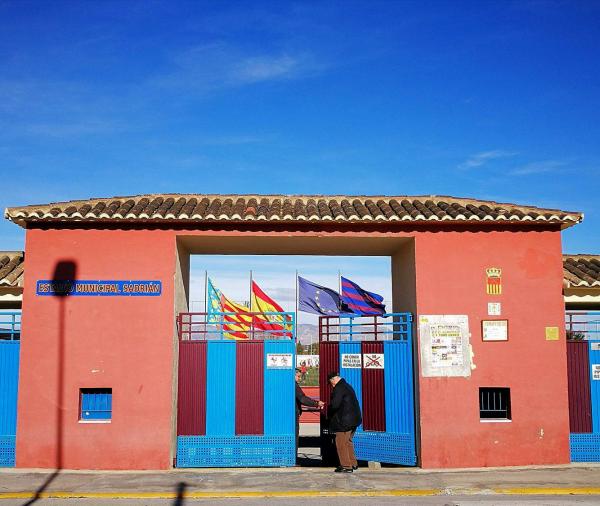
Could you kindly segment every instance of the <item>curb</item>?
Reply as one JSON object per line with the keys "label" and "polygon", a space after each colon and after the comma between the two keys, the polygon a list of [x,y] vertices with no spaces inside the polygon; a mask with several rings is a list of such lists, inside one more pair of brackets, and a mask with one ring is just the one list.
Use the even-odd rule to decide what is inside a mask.
{"label": "curb", "polygon": [[556,487],[552,488],[536,487],[527,487],[523,488],[497,488],[484,490],[472,488],[468,489],[407,489],[359,491],[230,491],[226,492],[214,491],[185,492],[180,495],[175,492],[81,492],[43,492],[39,494],[28,492],[0,492],[0,499],[30,499],[34,498],[43,499],[171,499],[182,498],[189,499],[264,498],[315,498],[338,497],[399,497],[424,496],[492,494],[503,495],[540,495],[544,496],[563,495],[600,495],[600,487]]}

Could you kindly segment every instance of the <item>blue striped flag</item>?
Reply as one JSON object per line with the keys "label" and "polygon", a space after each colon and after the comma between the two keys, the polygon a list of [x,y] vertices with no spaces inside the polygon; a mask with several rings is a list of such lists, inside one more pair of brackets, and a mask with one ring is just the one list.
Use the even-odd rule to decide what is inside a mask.
{"label": "blue striped flag", "polygon": [[385,307],[382,296],[378,294],[364,290],[357,284],[346,278],[341,277],[342,283],[342,302],[346,304],[351,311],[357,314],[366,315],[377,315],[385,313]]}

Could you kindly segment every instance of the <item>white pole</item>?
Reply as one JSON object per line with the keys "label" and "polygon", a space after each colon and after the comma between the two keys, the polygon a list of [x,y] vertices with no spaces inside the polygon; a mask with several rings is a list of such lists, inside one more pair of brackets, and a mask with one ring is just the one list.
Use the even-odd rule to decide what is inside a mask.
{"label": "white pole", "polygon": [[205,311],[203,312],[208,313],[208,277],[207,270],[205,270]]}

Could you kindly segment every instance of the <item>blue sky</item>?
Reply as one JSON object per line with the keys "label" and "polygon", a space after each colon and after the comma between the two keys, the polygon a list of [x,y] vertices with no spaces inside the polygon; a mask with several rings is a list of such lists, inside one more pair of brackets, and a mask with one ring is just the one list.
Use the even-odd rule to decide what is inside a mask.
{"label": "blue sky", "polygon": [[[600,40],[600,4],[596,2],[525,1],[513,2],[332,2],[20,1],[0,0],[0,207],[92,197],[162,192],[237,193],[437,194],[469,197],[584,211],[585,222],[563,233],[565,252],[600,252],[600,68],[597,63]],[[23,230],[3,220],[0,226],[0,249],[22,249]]]}

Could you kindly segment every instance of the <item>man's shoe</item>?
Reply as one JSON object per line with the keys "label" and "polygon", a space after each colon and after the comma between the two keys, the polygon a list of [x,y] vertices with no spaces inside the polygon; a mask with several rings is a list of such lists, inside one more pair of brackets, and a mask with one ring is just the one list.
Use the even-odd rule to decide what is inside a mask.
{"label": "man's shoe", "polygon": [[337,467],[334,472],[339,473],[352,473],[353,471],[353,469],[351,468]]}
{"label": "man's shoe", "polygon": [[358,466],[352,466],[353,471],[354,470],[358,470]]}

